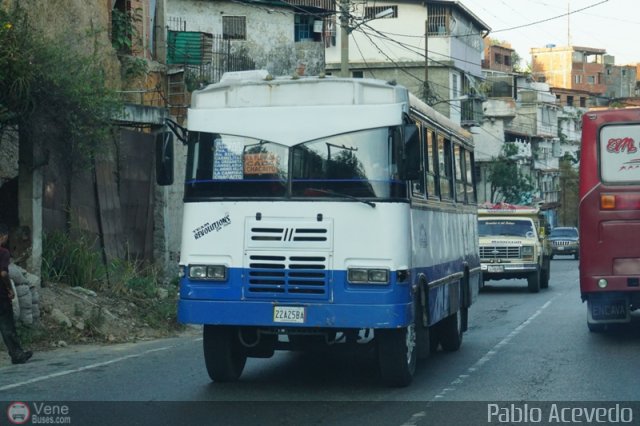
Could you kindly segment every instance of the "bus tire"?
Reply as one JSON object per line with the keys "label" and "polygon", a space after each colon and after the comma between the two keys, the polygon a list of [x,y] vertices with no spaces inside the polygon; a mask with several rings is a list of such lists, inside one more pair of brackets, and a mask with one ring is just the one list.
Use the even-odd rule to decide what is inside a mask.
{"label": "bus tire", "polygon": [[417,355],[415,348],[416,341],[415,328],[413,324],[408,327],[397,329],[375,329],[375,336],[377,343],[379,368],[382,380],[386,385],[394,387],[407,387],[411,382],[416,369]]}
{"label": "bus tire", "polygon": [[541,279],[540,275],[541,275],[539,268],[538,270],[534,272],[529,274],[527,278],[528,284],[528,288],[529,292],[534,293],[536,293],[540,291],[541,283],[540,284]]}
{"label": "bus tire", "polygon": [[457,351],[461,346],[463,334],[463,310],[467,311],[467,308],[462,308],[455,313],[443,319],[438,326],[439,330],[439,336],[440,344],[443,350],[449,352]]}
{"label": "bus tire", "polygon": [[[428,305],[428,302],[424,301],[420,295],[420,291],[414,300],[415,310],[414,315],[416,342],[417,359],[422,360],[427,359],[432,351],[431,348],[431,337],[432,331],[428,325],[425,325],[425,317],[424,306]],[[421,283],[421,289],[423,284]]]}
{"label": "bus tire", "polygon": [[211,379],[216,382],[230,382],[238,380],[244,368],[246,362],[247,356],[235,333],[237,330],[233,327],[224,326],[204,325],[203,336],[203,344],[205,363],[208,374]]}

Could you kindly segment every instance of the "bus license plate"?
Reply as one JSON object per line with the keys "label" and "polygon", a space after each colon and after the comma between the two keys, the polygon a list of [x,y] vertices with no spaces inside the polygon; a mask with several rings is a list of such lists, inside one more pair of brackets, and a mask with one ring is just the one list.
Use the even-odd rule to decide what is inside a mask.
{"label": "bus license plate", "polygon": [[624,320],[627,316],[627,304],[625,300],[621,299],[622,300],[595,301],[591,301],[591,315],[594,320]]}
{"label": "bus license plate", "polygon": [[278,306],[274,306],[273,317],[273,321],[279,323],[304,323],[306,314],[305,307]]}
{"label": "bus license plate", "polygon": [[504,272],[504,267],[501,265],[488,265],[488,270],[486,270],[490,273],[500,273]]}

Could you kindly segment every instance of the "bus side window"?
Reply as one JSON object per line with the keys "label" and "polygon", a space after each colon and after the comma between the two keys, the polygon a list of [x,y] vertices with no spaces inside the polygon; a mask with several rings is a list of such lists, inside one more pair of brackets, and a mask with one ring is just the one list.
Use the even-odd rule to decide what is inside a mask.
{"label": "bus side window", "polygon": [[425,194],[425,173],[424,175],[425,165],[424,160],[426,148],[424,144],[425,139],[424,134],[425,129],[420,122],[415,122],[419,129],[420,147],[420,153],[422,161],[421,169],[422,171],[421,176],[416,180],[412,181],[412,193],[414,197],[424,198]]}
{"label": "bus side window", "polygon": [[466,202],[466,197],[464,179],[464,169],[465,165],[463,155],[463,151],[460,145],[454,143],[454,157],[455,179],[456,192],[455,197],[458,202]]}
{"label": "bus side window", "polygon": [[465,149],[464,152],[465,169],[466,175],[465,181],[466,197],[468,203],[475,203],[476,201],[475,187],[473,179],[473,154],[469,151]]}
{"label": "bus side window", "polygon": [[452,172],[451,142],[442,135],[438,133],[438,152],[439,170],[440,192],[441,198],[446,199],[452,199],[453,179]]}
{"label": "bus side window", "polygon": [[427,195],[430,197],[438,197],[439,195],[437,183],[437,156],[436,139],[434,131],[431,129],[427,129],[425,141],[426,147],[426,175]]}

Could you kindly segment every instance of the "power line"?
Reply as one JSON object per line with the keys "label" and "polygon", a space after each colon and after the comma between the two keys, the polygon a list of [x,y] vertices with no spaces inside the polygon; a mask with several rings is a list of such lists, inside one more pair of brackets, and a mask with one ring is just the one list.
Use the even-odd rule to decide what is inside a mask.
{"label": "power line", "polygon": [[500,32],[508,31],[527,27],[535,25],[557,19],[565,17],[585,10],[589,9],[604,3],[608,2],[610,0],[603,0],[601,1],[582,8],[578,9],[559,15],[541,20],[532,22],[530,23],[502,29],[494,30],[493,33]]}

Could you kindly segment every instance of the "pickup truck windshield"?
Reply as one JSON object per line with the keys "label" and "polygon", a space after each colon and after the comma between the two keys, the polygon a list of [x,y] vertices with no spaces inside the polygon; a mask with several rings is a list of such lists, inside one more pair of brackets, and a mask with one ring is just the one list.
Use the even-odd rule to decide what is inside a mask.
{"label": "pickup truck windshield", "polygon": [[190,132],[187,160],[187,172],[185,182],[185,199],[212,198],[328,198],[343,201],[353,197],[369,200],[373,199],[406,198],[406,184],[397,177],[398,163],[402,157],[401,133],[398,127],[385,127],[342,134],[307,142],[291,147],[274,142],[239,136],[198,132]]}
{"label": "pickup truck windshield", "polygon": [[531,238],[535,236],[535,231],[532,222],[527,220],[516,220],[494,219],[482,219],[478,221],[478,232],[480,237],[499,236],[510,236]]}

